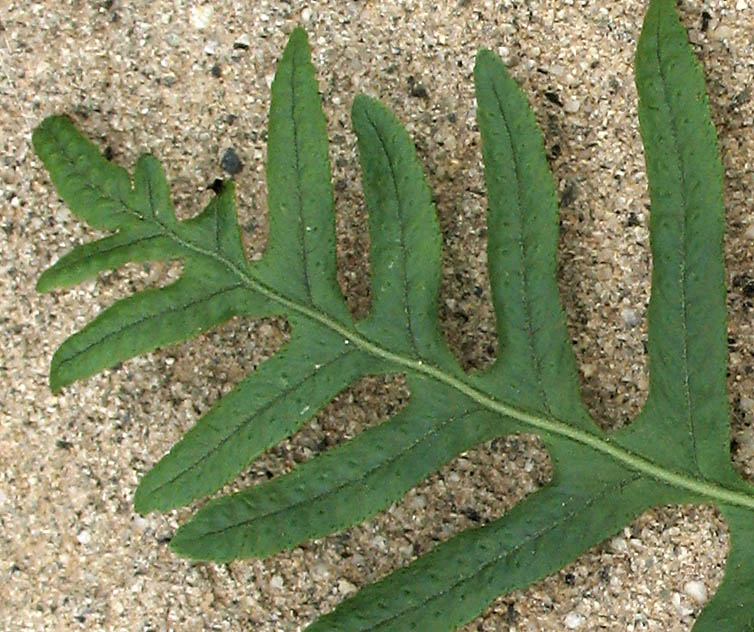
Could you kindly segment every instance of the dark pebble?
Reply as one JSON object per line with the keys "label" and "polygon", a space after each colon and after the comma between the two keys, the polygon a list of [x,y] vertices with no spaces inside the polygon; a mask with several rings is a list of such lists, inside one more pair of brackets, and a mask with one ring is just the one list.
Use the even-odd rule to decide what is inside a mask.
{"label": "dark pebble", "polygon": [[226,149],[222,157],[220,165],[223,170],[231,175],[235,175],[241,172],[243,168],[243,164],[234,150],[231,146],[230,148]]}

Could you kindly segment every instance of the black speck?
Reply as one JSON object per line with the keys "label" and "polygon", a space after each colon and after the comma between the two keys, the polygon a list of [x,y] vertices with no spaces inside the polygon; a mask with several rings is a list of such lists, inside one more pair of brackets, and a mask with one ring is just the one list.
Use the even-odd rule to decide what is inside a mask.
{"label": "black speck", "polygon": [[504,616],[506,622],[510,624],[514,624],[517,619],[517,613],[515,607],[513,603],[507,603],[507,610]]}
{"label": "black speck", "polygon": [[560,207],[568,207],[577,199],[578,195],[578,187],[576,182],[573,178],[567,182],[567,183],[565,188],[561,196],[560,203]]}
{"label": "black speck", "polygon": [[113,148],[109,145],[107,145],[104,150],[103,152],[103,156],[104,156],[106,160],[111,161],[114,155]]}
{"label": "black speck", "polygon": [[571,586],[575,585],[576,581],[576,579],[573,573],[567,573],[565,576],[564,580],[566,584],[566,585]]}
{"label": "black speck", "polygon": [[743,289],[743,293],[745,297],[750,298],[754,297],[754,281],[749,281],[744,285]]}
{"label": "black speck", "polygon": [[220,165],[223,170],[232,175],[235,175],[241,172],[243,168],[243,164],[233,148],[229,147],[225,151],[222,157]]}
{"label": "black speck", "polygon": [[637,216],[634,212],[629,212],[629,214],[626,222],[627,226],[632,227],[637,226],[640,224],[639,220]]}
{"label": "black speck", "polygon": [[222,74],[222,72],[221,68],[218,64],[214,64],[211,68],[210,71],[211,75],[215,78],[220,78]]}
{"label": "black speck", "polygon": [[233,49],[247,50],[249,49],[249,45],[244,42],[237,41],[233,43]]}
{"label": "black speck", "polygon": [[550,154],[553,159],[556,159],[561,155],[562,151],[561,147],[559,143],[556,143],[551,147]]}
{"label": "black speck", "polygon": [[460,512],[468,517],[472,521],[477,523],[481,521],[481,517],[478,511],[473,508],[465,508]]}
{"label": "black speck", "polygon": [[85,617],[84,615],[77,615],[73,618],[80,623],[84,623],[86,618]]}
{"label": "black speck", "polygon": [[429,97],[428,91],[424,85],[420,83],[416,83],[413,76],[409,76],[407,80],[409,92],[410,96],[427,100]]}
{"label": "black speck", "polygon": [[56,447],[60,449],[64,449],[67,450],[73,447],[73,443],[70,442],[64,439],[60,439],[56,440]]}
{"label": "black speck", "polygon": [[229,113],[224,116],[224,122],[229,125],[231,125],[238,119],[237,115],[230,113]]}
{"label": "black speck", "polygon": [[216,178],[211,184],[207,186],[207,190],[212,190],[215,194],[219,194],[222,188],[223,183],[223,179]]}
{"label": "black speck", "polygon": [[604,566],[600,569],[599,574],[599,576],[602,581],[607,582],[609,581],[610,577],[610,570],[609,566]]}
{"label": "black speck", "polygon": [[729,109],[734,110],[745,104],[749,100],[751,96],[751,88],[747,84],[744,89],[735,95],[731,100],[729,104]]}
{"label": "black speck", "polygon": [[563,103],[561,99],[557,93],[553,91],[547,90],[549,91],[545,91],[544,96],[552,103],[562,107]]}
{"label": "black speck", "polygon": [[702,11],[702,16],[701,31],[703,32],[707,31],[710,22],[712,17],[710,13],[706,11]]}

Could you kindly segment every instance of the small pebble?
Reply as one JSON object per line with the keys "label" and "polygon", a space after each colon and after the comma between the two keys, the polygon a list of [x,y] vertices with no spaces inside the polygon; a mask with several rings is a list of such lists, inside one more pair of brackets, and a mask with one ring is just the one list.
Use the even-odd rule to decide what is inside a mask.
{"label": "small pebble", "polygon": [[312,568],[311,573],[314,578],[320,581],[329,577],[330,571],[327,565],[323,562],[317,562]]}
{"label": "small pebble", "polygon": [[77,538],[78,542],[82,545],[87,545],[91,540],[91,536],[89,532],[84,530],[81,530],[77,536]]}
{"label": "small pebble", "polygon": [[684,592],[695,601],[699,605],[706,603],[708,596],[707,589],[703,582],[695,580],[684,583]]}
{"label": "small pebble", "polygon": [[581,106],[580,102],[576,99],[570,97],[565,99],[563,106],[564,111],[568,113],[574,113],[578,112]]}
{"label": "small pebble", "polygon": [[250,47],[250,40],[248,34],[244,33],[234,41],[233,46],[234,49],[248,50]]}
{"label": "small pebble", "polygon": [[223,170],[232,175],[235,175],[241,172],[243,168],[243,164],[235,151],[232,147],[228,147],[225,151],[221,159],[220,165]]}
{"label": "small pebble", "polygon": [[357,591],[356,586],[347,580],[341,579],[338,583],[338,590],[340,594],[345,595],[353,593]]}
{"label": "small pebble", "polygon": [[626,307],[621,311],[621,315],[625,323],[630,327],[636,326],[639,322],[639,316],[636,310],[630,307]]}
{"label": "small pebble", "polygon": [[722,40],[726,40],[730,38],[733,34],[732,28],[726,25],[720,25],[714,30],[712,34],[715,39]]}
{"label": "small pebble", "polygon": [[409,504],[411,509],[417,511],[415,510],[420,510],[426,508],[426,496],[419,494],[410,500]]}
{"label": "small pebble", "polygon": [[567,629],[576,629],[582,626],[585,620],[583,616],[575,612],[570,612],[565,618],[564,623]]}
{"label": "small pebble", "polygon": [[671,602],[680,616],[684,617],[688,616],[693,613],[693,609],[687,607],[683,602],[680,593],[674,592],[671,598]]}
{"label": "small pebble", "polygon": [[273,576],[270,580],[270,587],[275,590],[279,590],[283,588],[284,584],[284,578],[278,574]]}
{"label": "small pebble", "polygon": [[201,6],[195,6],[191,8],[190,15],[191,24],[195,28],[200,30],[206,28],[210,23],[212,19],[214,10],[211,5],[205,5]]}

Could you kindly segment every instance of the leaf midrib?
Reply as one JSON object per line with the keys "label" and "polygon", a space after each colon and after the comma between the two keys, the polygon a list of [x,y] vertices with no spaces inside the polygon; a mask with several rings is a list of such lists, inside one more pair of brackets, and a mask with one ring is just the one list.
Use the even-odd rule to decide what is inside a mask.
{"label": "leaf midrib", "polygon": [[201,246],[185,240],[166,228],[169,235],[186,248],[208,257],[212,257],[227,267],[247,287],[286,308],[320,324],[343,336],[345,340],[365,352],[441,382],[458,391],[488,410],[510,417],[538,430],[573,440],[609,456],[622,463],[629,468],[668,484],[722,503],[740,506],[754,510],[754,495],[736,491],[715,483],[699,480],[665,468],[646,458],[617,445],[607,436],[603,437],[581,430],[555,418],[546,418],[505,403],[432,365],[406,357],[383,348],[357,332],[348,329],[324,313],[283,296],[254,275],[250,270],[243,270],[225,257],[208,251]]}
{"label": "leaf midrib", "polygon": [[[540,431],[570,439],[611,457],[631,469],[675,487],[700,495],[716,502],[743,507],[754,511],[754,495],[731,489],[716,483],[699,480],[665,468],[646,458],[617,445],[607,436],[602,437],[573,427],[558,419],[543,417],[500,401],[460,379],[420,360],[415,360],[387,350],[355,331],[350,330],[324,313],[283,296],[254,275],[247,265],[243,268],[218,252],[213,251],[180,236],[170,227],[156,218],[146,218],[128,205],[120,196],[116,199],[102,191],[108,197],[120,203],[124,209],[142,221],[154,223],[161,227],[165,234],[185,249],[216,261],[224,266],[237,277],[242,285],[287,309],[316,322],[344,337],[344,342],[353,344],[362,351],[438,381],[460,392],[488,410],[510,417]],[[101,190],[96,183],[86,183],[91,187]],[[76,168],[75,161],[71,160],[72,166]],[[89,180],[82,173],[82,180]]]}
{"label": "leaf midrib", "polygon": [[605,486],[600,493],[583,499],[578,508],[571,509],[571,511],[536,531],[528,534],[509,548],[504,547],[503,551],[489,558],[472,572],[461,573],[449,586],[432,594],[420,601],[403,608],[387,617],[366,628],[362,628],[359,632],[367,632],[381,628],[409,612],[414,612],[424,607],[432,601],[445,596],[465,582],[474,578],[490,567],[504,559],[515,555],[531,543],[539,540],[567,522],[589,507],[593,505],[614,490],[635,483],[641,476],[622,479]]}
{"label": "leaf midrib", "polygon": [[688,257],[688,211],[686,165],[680,148],[679,135],[676,124],[676,119],[669,94],[667,73],[663,71],[660,31],[662,20],[658,19],[655,35],[656,41],[656,58],[658,73],[661,79],[662,91],[670,120],[669,128],[675,154],[678,158],[679,186],[679,195],[681,199],[681,210],[682,216],[681,228],[682,256],[680,266],[681,283],[680,285],[681,297],[682,359],[682,376],[684,403],[683,417],[691,439],[692,456],[696,469],[700,470],[698,459],[698,451],[696,443],[696,427],[691,399],[689,360],[689,343],[687,302],[688,288],[688,276],[686,268],[686,264]]}

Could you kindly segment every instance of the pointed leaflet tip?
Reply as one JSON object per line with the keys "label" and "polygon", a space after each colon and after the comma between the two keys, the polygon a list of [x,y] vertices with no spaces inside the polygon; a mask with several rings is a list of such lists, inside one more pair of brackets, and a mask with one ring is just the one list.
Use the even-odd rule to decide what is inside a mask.
{"label": "pointed leaflet tip", "polygon": [[131,182],[125,169],[109,162],[94,144],[79,132],[68,117],[55,115],[47,118],[33,131],[32,140],[36,152],[45,166],[59,194],[73,212],[93,227],[113,231],[121,228],[136,226],[137,220],[131,207]]}
{"label": "pointed leaflet tip", "polygon": [[353,126],[357,136],[364,194],[369,214],[369,227],[371,243],[370,264],[372,275],[372,304],[369,316],[356,326],[361,333],[389,349],[456,371],[458,363],[448,350],[438,325],[437,306],[441,272],[441,235],[436,212],[413,141],[393,113],[377,100],[360,95],[355,99],[352,109]]}
{"label": "pointed leaflet tip", "polygon": [[558,416],[589,431],[598,429],[582,405],[574,357],[556,282],[556,258],[559,227],[557,197],[545,154],[543,140],[526,97],[507,71],[499,57],[489,51],[479,51],[474,72],[477,102],[477,117],[482,139],[485,179],[488,196],[488,261],[493,302],[495,309],[500,342],[497,362],[478,377],[492,388],[503,389],[506,399],[549,416]]}
{"label": "pointed leaflet tip", "polygon": [[[643,415],[625,432],[628,440],[646,444],[656,459],[675,461],[674,468],[707,476],[736,478],[730,461],[725,280],[723,252],[724,208],[722,193],[723,171],[709,109],[702,70],[671,1],[653,0],[647,13],[636,53],[635,75],[639,101],[639,117],[651,201],[650,236],[652,255],[652,283],[648,314],[649,392]],[[663,436],[667,440],[653,443],[650,437]]]}
{"label": "pointed leaflet tip", "polygon": [[293,31],[277,68],[271,90],[266,167],[269,215],[269,237],[263,258],[254,265],[254,275],[268,285],[276,287],[281,294],[342,323],[350,324],[352,320],[338,284],[335,251],[334,207],[327,139],[327,128],[305,31],[299,28]]}

